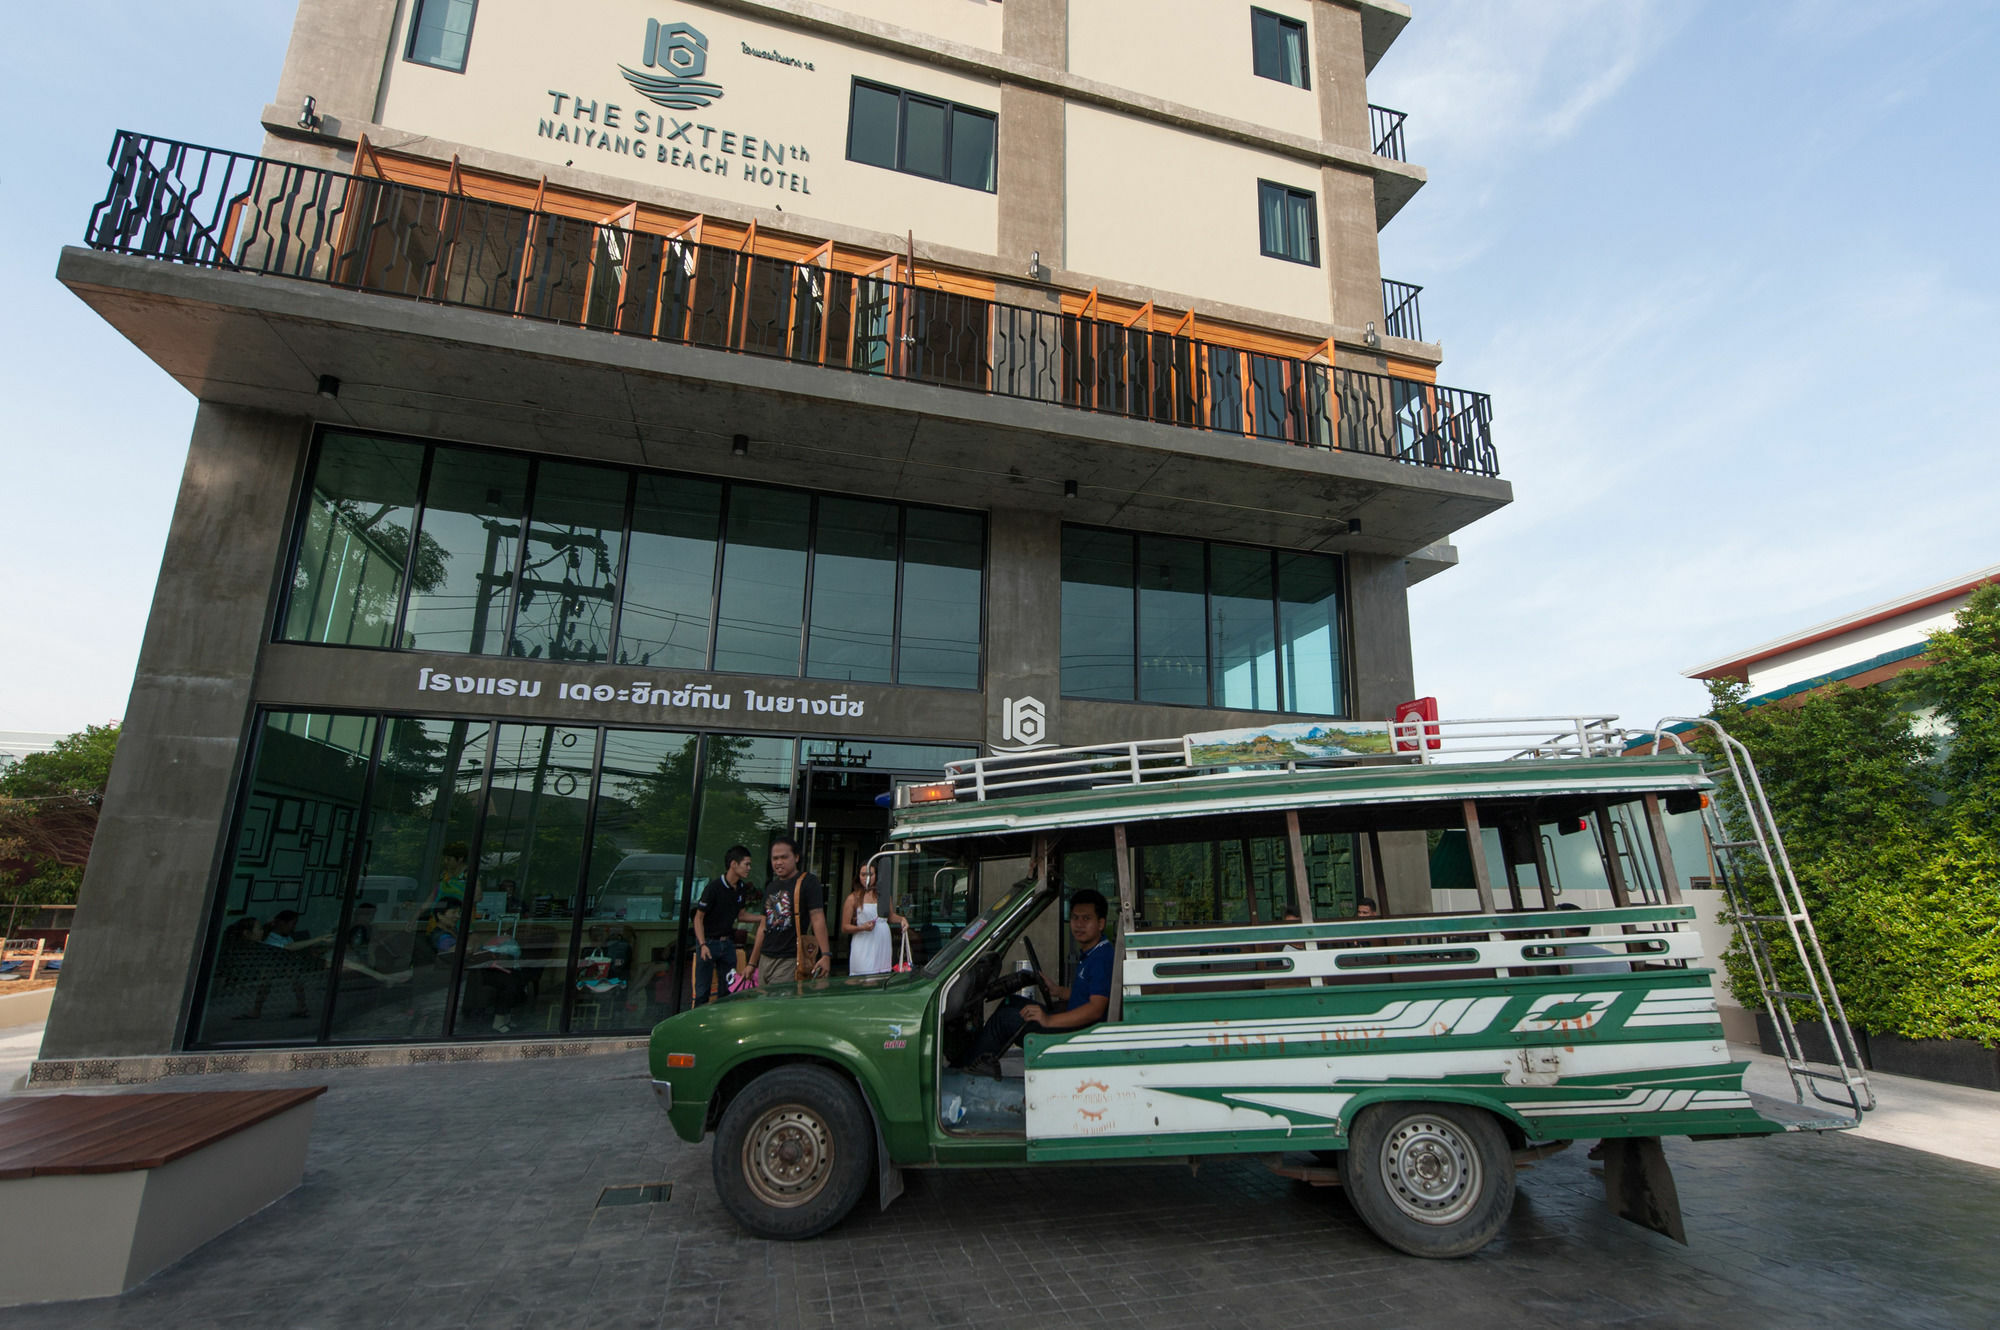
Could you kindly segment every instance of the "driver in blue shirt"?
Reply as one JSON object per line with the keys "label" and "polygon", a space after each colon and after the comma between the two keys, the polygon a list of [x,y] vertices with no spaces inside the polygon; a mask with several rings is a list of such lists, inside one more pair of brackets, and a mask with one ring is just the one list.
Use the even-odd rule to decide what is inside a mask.
{"label": "driver in blue shirt", "polygon": [[1037,1002],[1019,995],[1005,999],[985,1024],[965,1070],[999,1078],[999,1057],[1027,1031],[1054,1032],[1080,1029],[1101,1021],[1107,1016],[1112,975],[1113,944],[1105,935],[1109,906],[1102,893],[1085,888],[1071,898],[1069,925],[1079,956],[1072,985],[1047,984],[1054,999],[1064,1005],[1060,1011],[1050,1011]]}

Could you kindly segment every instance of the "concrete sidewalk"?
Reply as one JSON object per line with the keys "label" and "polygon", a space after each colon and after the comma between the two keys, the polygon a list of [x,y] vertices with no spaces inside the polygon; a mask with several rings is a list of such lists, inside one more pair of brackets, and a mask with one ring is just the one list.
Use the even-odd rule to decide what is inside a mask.
{"label": "concrete sidewalk", "polygon": [[[1875,1072],[1868,1073],[1877,1104],[1852,1135],[2000,1170],[2000,1093]],[[1745,1077],[1745,1089],[1790,1101],[1795,1095],[1783,1061],[1745,1045],[1731,1045],[1731,1052],[1751,1063]]]}

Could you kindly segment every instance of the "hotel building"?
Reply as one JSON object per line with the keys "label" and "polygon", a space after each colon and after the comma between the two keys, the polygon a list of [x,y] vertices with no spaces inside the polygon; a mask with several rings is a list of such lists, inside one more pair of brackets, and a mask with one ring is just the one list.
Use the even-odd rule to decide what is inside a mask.
{"label": "hotel building", "polygon": [[[158,585],[38,1080],[93,1059],[219,1056],[232,1050],[631,1038],[689,999],[687,903],[736,845],[794,834],[836,898],[885,836],[889,787],[961,756],[1296,721],[1380,720],[1413,692],[1406,588],[1454,563],[1453,532],[1505,504],[1484,394],[1442,386],[1412,286],[1383,279],[1376,239],[1426,180],[1406,159],[1403,115],[1368,103],[1367,77],[1410,18],[1394,0],[606,0],[582,10],[506,0],[304,0],[254,155],[125,132],[60,280],[200,401]],[[1275,909],[1260,845],[1145,878],[1141,917],[1198,921]],[[899,858],[890,876],[921,954],[966,925],[1003,866]],[[1320,918],[1353,908],[1353,845],[1314,851]]]}

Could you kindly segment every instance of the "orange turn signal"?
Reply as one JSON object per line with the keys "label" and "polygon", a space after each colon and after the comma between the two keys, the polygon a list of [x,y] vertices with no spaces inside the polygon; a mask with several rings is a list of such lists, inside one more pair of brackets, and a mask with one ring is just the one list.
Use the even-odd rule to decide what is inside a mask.
{"label": "orange turn signal", "polygon": [[908,787],[908,797],[911,804],[954,800],[955,796],[955,786],[950,782],[939,782]]}
{"label": "orange turn signal", "polygon": [[666,1066],[670,1069],[692,1069],[695,1064],[695,1055],[686,1053],[670,1053],[666,1059]]}

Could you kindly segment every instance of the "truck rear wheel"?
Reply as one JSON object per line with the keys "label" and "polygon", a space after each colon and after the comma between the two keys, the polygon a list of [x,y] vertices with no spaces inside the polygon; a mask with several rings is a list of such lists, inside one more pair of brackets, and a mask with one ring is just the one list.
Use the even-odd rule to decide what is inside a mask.
{"label": "truck rear wheel", "polygon": [[867,1108],[851,1081],[823,1067],[795,1063],[759,1075],[732,1100],[718,1124],[712,1162],[713,1177],[723,1205],[742,1227],[758,1237],[785,1240],[809,1238],[834,1225],[852,1209],[868,1186],[873,1162],[873,1131]]}
{"label": "truck rear wheel", "polygon": [[1435,1103],[1401,1103],[1370,1106],[1356,1118],[1342,1167],[1343,1186],[1357,1214],[1378,1237],[1397,1249],[1420,1257],[1451,1258],[1469,1255],[1487,1244],[1507,1221],[1515,1190],[1515,1169],[1506,1138],[1491,1113],[1462,1105]]}

